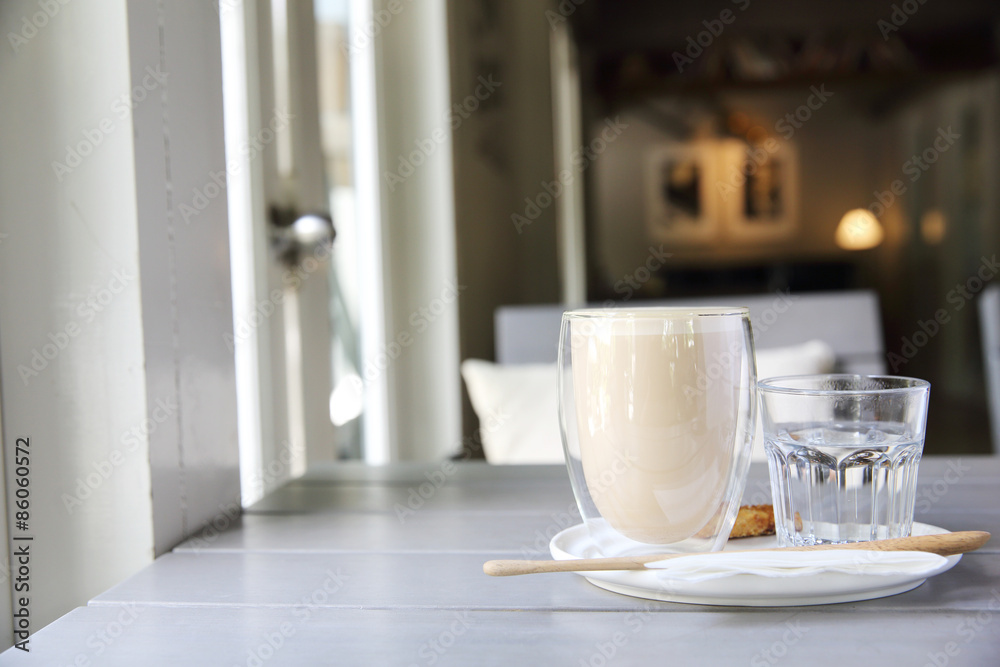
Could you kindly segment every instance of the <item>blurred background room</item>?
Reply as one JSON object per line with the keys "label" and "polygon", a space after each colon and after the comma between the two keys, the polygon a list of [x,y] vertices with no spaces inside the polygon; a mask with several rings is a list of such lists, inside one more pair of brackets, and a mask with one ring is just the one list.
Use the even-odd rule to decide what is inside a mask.
{"label": "blurred background room", "polygon": [[[727,0],[711,7],[680,2],[536,1],[465,0],[448,4],[448,52],[452,139],[455,279],[458,285],[458,357],[495,360],[494,312],[510,304],[630,302],[764,294],[870,290],[878,297],[884,372],[927,378],[932,384],[928,454],[992,451],[978,301],[997,268],[993,257],[998,248],[998,9],[995,3],[971,0],[947,3],[779,2]],[[317,1],[319,69],[324,140],[334,205],[350,201],[350,73],[341,44],[353,34],[341,1]],[[338,267],[347,314],[335,325],[355,340],[365,337],[355,312],[363,288],[353,277],[360,254],[344,250],[344,261]],[[463,391],[462,446],[479,457],[478,419]],[[425,456],[428,450],[400,433],[394,450],[403,458]],[[353,238],[351,213],[334,211],[342,245]],[[406,159],[394,156],[384,168],[406,180]],[[350,440],[364,447],[365,431],[359,427]],[[362,456],[353,443],[341,450],[344,456]],[[354,369],[366,362],[358,357],[341,361]]]}

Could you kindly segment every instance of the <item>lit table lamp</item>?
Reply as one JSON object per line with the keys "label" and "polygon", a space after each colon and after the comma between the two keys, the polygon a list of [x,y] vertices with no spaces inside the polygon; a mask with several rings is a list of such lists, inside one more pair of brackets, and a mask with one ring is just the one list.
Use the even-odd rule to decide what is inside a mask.
{"label": "lit table lamp", "polygon": [[884,231],[876,216],[866,209],[853,209],[844,214],[835,233],[835,241],[840,248],[848,250],[863,250],[873,248],[879,245],[884,237]]}

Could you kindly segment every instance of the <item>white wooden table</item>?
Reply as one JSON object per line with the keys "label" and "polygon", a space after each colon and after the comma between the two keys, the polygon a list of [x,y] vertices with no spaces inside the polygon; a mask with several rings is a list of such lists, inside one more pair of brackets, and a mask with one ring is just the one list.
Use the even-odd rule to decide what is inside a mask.
{"label": "white wooden table", "polygon": [[[873,601],[801,608],[723,608],[647,601],[605,592],[572,573],[495,579],[481,573],[482,562],[496,557],[546,556],[547,538],[572,521],[573,501],[565,469],[556,466],[492,467],[482,464],[369,468],[345,465],[314,470],[258,503],[227,530],[187,542],[136,575],[34,634],[29,655],[12,649],[0,656],[0,664],[24,665],[478,665],[745,664],[756,665],[999,665],[1000,649],[1000,458],[925,459],[921,465],[917,520],[952,529],[985,529],[997,535],[995,541],[910,593]],[[744,500],[760,502],[768,495],[765,468],[754,463]]]}

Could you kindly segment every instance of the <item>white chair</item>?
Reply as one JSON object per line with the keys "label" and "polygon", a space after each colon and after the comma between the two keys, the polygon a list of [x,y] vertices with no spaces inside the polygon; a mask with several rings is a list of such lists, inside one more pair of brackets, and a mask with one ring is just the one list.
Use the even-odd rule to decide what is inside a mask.
{"label": "white chair", "polygon": [[[871,291],[845,291],[789,294],[783,292],[759,295],[648,302],[635,302],[634,306],[702,306],[735,305],[749,307],[756,346],[762,350],[794,345],[813,340],[825,341],[835,351],[837,372],[865,374],[885,373],[885,360],[878,295]],[[501,306],[495,313],[496,358],[499,365],[556,362],[561,315],[566,308],[560,305]]]}
{"label": "white chair", "polygon": [[978,302],[986,384],[993,449],[994,454],[1000,453],[1000,285],[988,285],[981,295]]}
{"label": "white chair", "polygon": [[[501,307],[495,314],[497,364],[476,360],[465,360],[462,370],[473,404],[481,423],[481,434],[488,461],[495,463],[549,463],[562,461],[557,422],[556,360],[561,316],[565,309],[561,304]],[[635,305],[690,306],[736,305],[749,306],[760,372],[769,375],[836,371],[849,373],[876,374],[885,372],[881,322],[877,295],[867,290],[835,293],[773,294],[660,302],[642,302]],[[756,444],[755,458],[763,457],[762,445]]]}

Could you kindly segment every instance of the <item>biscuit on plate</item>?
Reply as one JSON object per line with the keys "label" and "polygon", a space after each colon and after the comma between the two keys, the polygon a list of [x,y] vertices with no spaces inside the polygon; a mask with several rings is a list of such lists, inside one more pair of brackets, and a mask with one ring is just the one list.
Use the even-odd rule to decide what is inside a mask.
{"label": "biscuit on plate", "polygon": [[741,506],[732,530],[730,534],[730,539],[764,536],[775,534],[775,526],[773,505],[754,505],[752,506]]}

